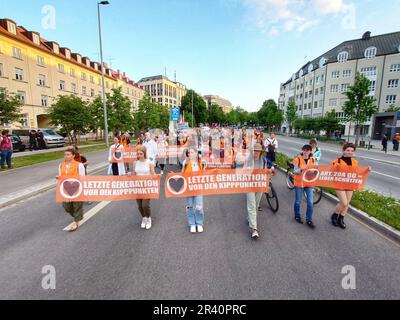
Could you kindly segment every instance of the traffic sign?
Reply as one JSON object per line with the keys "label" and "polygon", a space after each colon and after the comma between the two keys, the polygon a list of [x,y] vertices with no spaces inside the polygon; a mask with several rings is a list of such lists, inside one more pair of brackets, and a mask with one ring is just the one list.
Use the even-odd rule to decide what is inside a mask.
{"label": "traffic sign", "polygon": [[171,109],[170,113],[170,117],[171,121],[179,121],[180,119],[180,109],[179,107],[175,107]]}

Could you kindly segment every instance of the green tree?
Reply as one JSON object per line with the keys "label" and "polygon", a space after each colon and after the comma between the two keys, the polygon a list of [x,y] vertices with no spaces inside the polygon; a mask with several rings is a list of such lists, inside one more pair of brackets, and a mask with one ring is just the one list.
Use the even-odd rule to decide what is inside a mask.
{"label": "green tree", "polygon": [[348,91],[343,94],[348,98],[343,107],[343,111],[348,119],[350,121],[355,123],[356,129],[356,145],[358,145],[360,132],[360,125],[368,120],[374,114],[378,111],[378,107],[375,104],[375,99],[371,96],[369,96],[370,90],[370,81],[363,74],[357,73],[354,85],[349,87]]}
{"label": "green tree", "polygon": [[290,100],[288,105],[287,107],[286,116],[286,120],[289,126],[289,133],[292,133],[293,125],[293,124],[298,118],[297,114],[296,105],[294,101],[292,100]]}
{"label": "green tree", "polygon": [[260,109],[257,114],[259,124],[261,124],[267,126],[269,130],[273,128],[274,129],[276,129],[281,126],[284,120],[284,116],[282,110],[279,109],[278,106],[274,100],[270,99],[266,101],[265,101]]}
{"label": "green tree", "polygon": [[392,105],[385,111],[388,112],[400,112],[400,106],[398,107],[394,106],[396,105]]}
{"label": "green tree", "polygon": [[336,112],[337,111],[333,110],[330,112],[326,113],[324,117],[320,118],[319,121],[320,122],[318,126],[320,130],[325,130],[327,138],[328,137],[329,138],[333,132],[341,128],[340,121],[336,116]]}
{"label": "green tree", "polygon": [[50,124],[61,128],[68,136],[70,143],[77,144],[77,135],[88,133],[92,124],[91,113],[87,103],[75,95],[71,95],[69,96],[59,96],[54,104],[50,108],[49,112]]}
{"label": "green tree", "polygon": [[169,124],[169,112],[168,107],[152,101],[150,96],[146,92],[144,96],[139,103],[139,107],[134,113],[134,124],[137,130],[141,131],[151,129],[167,129]]}
{"label": "green tree", "polygon": [[21,110],[22,104],[18,97],[14,95],[9,94],[6,90],[0,90],[0,124],[7,124],[13,122],[20,121],[22,115],[20,114]]}
{"label": "green tree", "polygon": [[186,94],[182,99],[181,106],[182,111],[185,111],[185,114],[192,113],[192,101],[193,103],[194,122],[195,126],[199,125],[201,123],[205,123],[208,121],[207,116],[208,113],[206,103],[201,96],[197,94],[194,90],[188,90]]}
{"label": "green tree", "polygon": [[208,121],[210,124],[215,123],[221,124],[225,122],[225,115],[222,109],[219,105],[213,104],[212,104],[209,109],[208,112]]}

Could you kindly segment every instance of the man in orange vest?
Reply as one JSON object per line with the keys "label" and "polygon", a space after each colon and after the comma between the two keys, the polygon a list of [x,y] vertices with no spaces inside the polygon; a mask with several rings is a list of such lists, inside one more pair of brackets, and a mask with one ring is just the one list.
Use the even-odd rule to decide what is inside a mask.
{"label": "man in orange vest", "polygon": [[[84,165],[74,160],[77,152],[76,152],[75,148],[71,147],[65,151],[64,156],[64,161],[59,166],[59,173],[56,179],[65,178],[77,178],[86,176]],[[76,231],[79,227],[79,222],[83,220],[83,202],[64,202],[63,207],[74,219],[74,223],[68,231],[72,232]]]}
{"label": "man in orange vest", "polygon": [[294,170],[294,179],[295,191],[296,195],[294,207],[295,215],[295,219],[298,223],[303,224],[300,211],[301,207],[303,192],[305,191],[307,198],[307,203],[306,224],[312,229],[316,229],[312,219],[313,217],[313,195],[314,189],[309,187],[305,187],[303,183],[302,176],[302,172],[310,166],[315,165],[315,158],[312,157],[312,146],[308,145],[304,145],[302,149],[302,154],[297,157],[293,160]]}

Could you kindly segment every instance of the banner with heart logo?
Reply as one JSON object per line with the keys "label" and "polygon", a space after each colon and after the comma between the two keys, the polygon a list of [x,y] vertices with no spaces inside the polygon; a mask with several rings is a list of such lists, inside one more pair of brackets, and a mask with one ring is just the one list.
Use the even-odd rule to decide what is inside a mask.
{"label": "banner with heart logo", "polygon": [[368,176],[369,171],[368,167],[353,167],[343,166],[322,165],[318,166],[311,166],[307,169],[303,171],[302,175],[303,187],[326,187],[333,188],[337,190],[357,190],[361,191],[364,189]]}
{"label": "banner with heart logo", "polygon": [[158,174],[154,176],[134,176],[130,177],[126,176],[91,176],[76,178],[65,178],[58,180],[57,186],[56,199],[57,202],[87,202],[116,201],[122,201],[136,199],[159,199],[160,195],[160,182],[161,178]]}
{"label": "banner with heart logo", "polygon": [[137,151],[136,147],[128,147],[126,148],[120,148],[112,149],[112,162],[115,163],[123,162],[126,163],[133,163],[137,161]]}
{"label": "banner with heart logo", "polygon": [[262,169],[252,170],[217,169],[213,169],[189,174],[175,173],[171,173],[167,176],[165,184],[165,194],[167,198],[181,198],[193,196],[197,196],[229,194],[236,194],[258,192],[269,192],[269,186],[271,171]]}

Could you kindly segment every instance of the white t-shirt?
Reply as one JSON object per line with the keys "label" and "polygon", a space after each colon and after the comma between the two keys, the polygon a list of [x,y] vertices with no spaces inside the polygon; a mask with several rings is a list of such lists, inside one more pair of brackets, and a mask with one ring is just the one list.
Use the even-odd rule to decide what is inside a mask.
{"label": "white t-shirt", "polygon": [[278,142],[276,138],[275,139],[267,138],[265,141],[264,145],[267,150],[269,145],[273,145],[275,147],[275,151],[277,151],[278,147]]}
{"label": "white t-shirt", "polygon": [[148,158],[153,161],[156,159],[158,152],[158,147],[157,143],[153,140],[151,140],[149,141],[144,143],[145,148],[146,146],[147,156]]}
{"label": "white t-shirt", "polygon": [[146,175],[150,175],[150,167],[151,161],[148,159],[147,159],[144,161],[143,162],[138,160],[135,165],[135,171],[136,175],[141,176]]}

